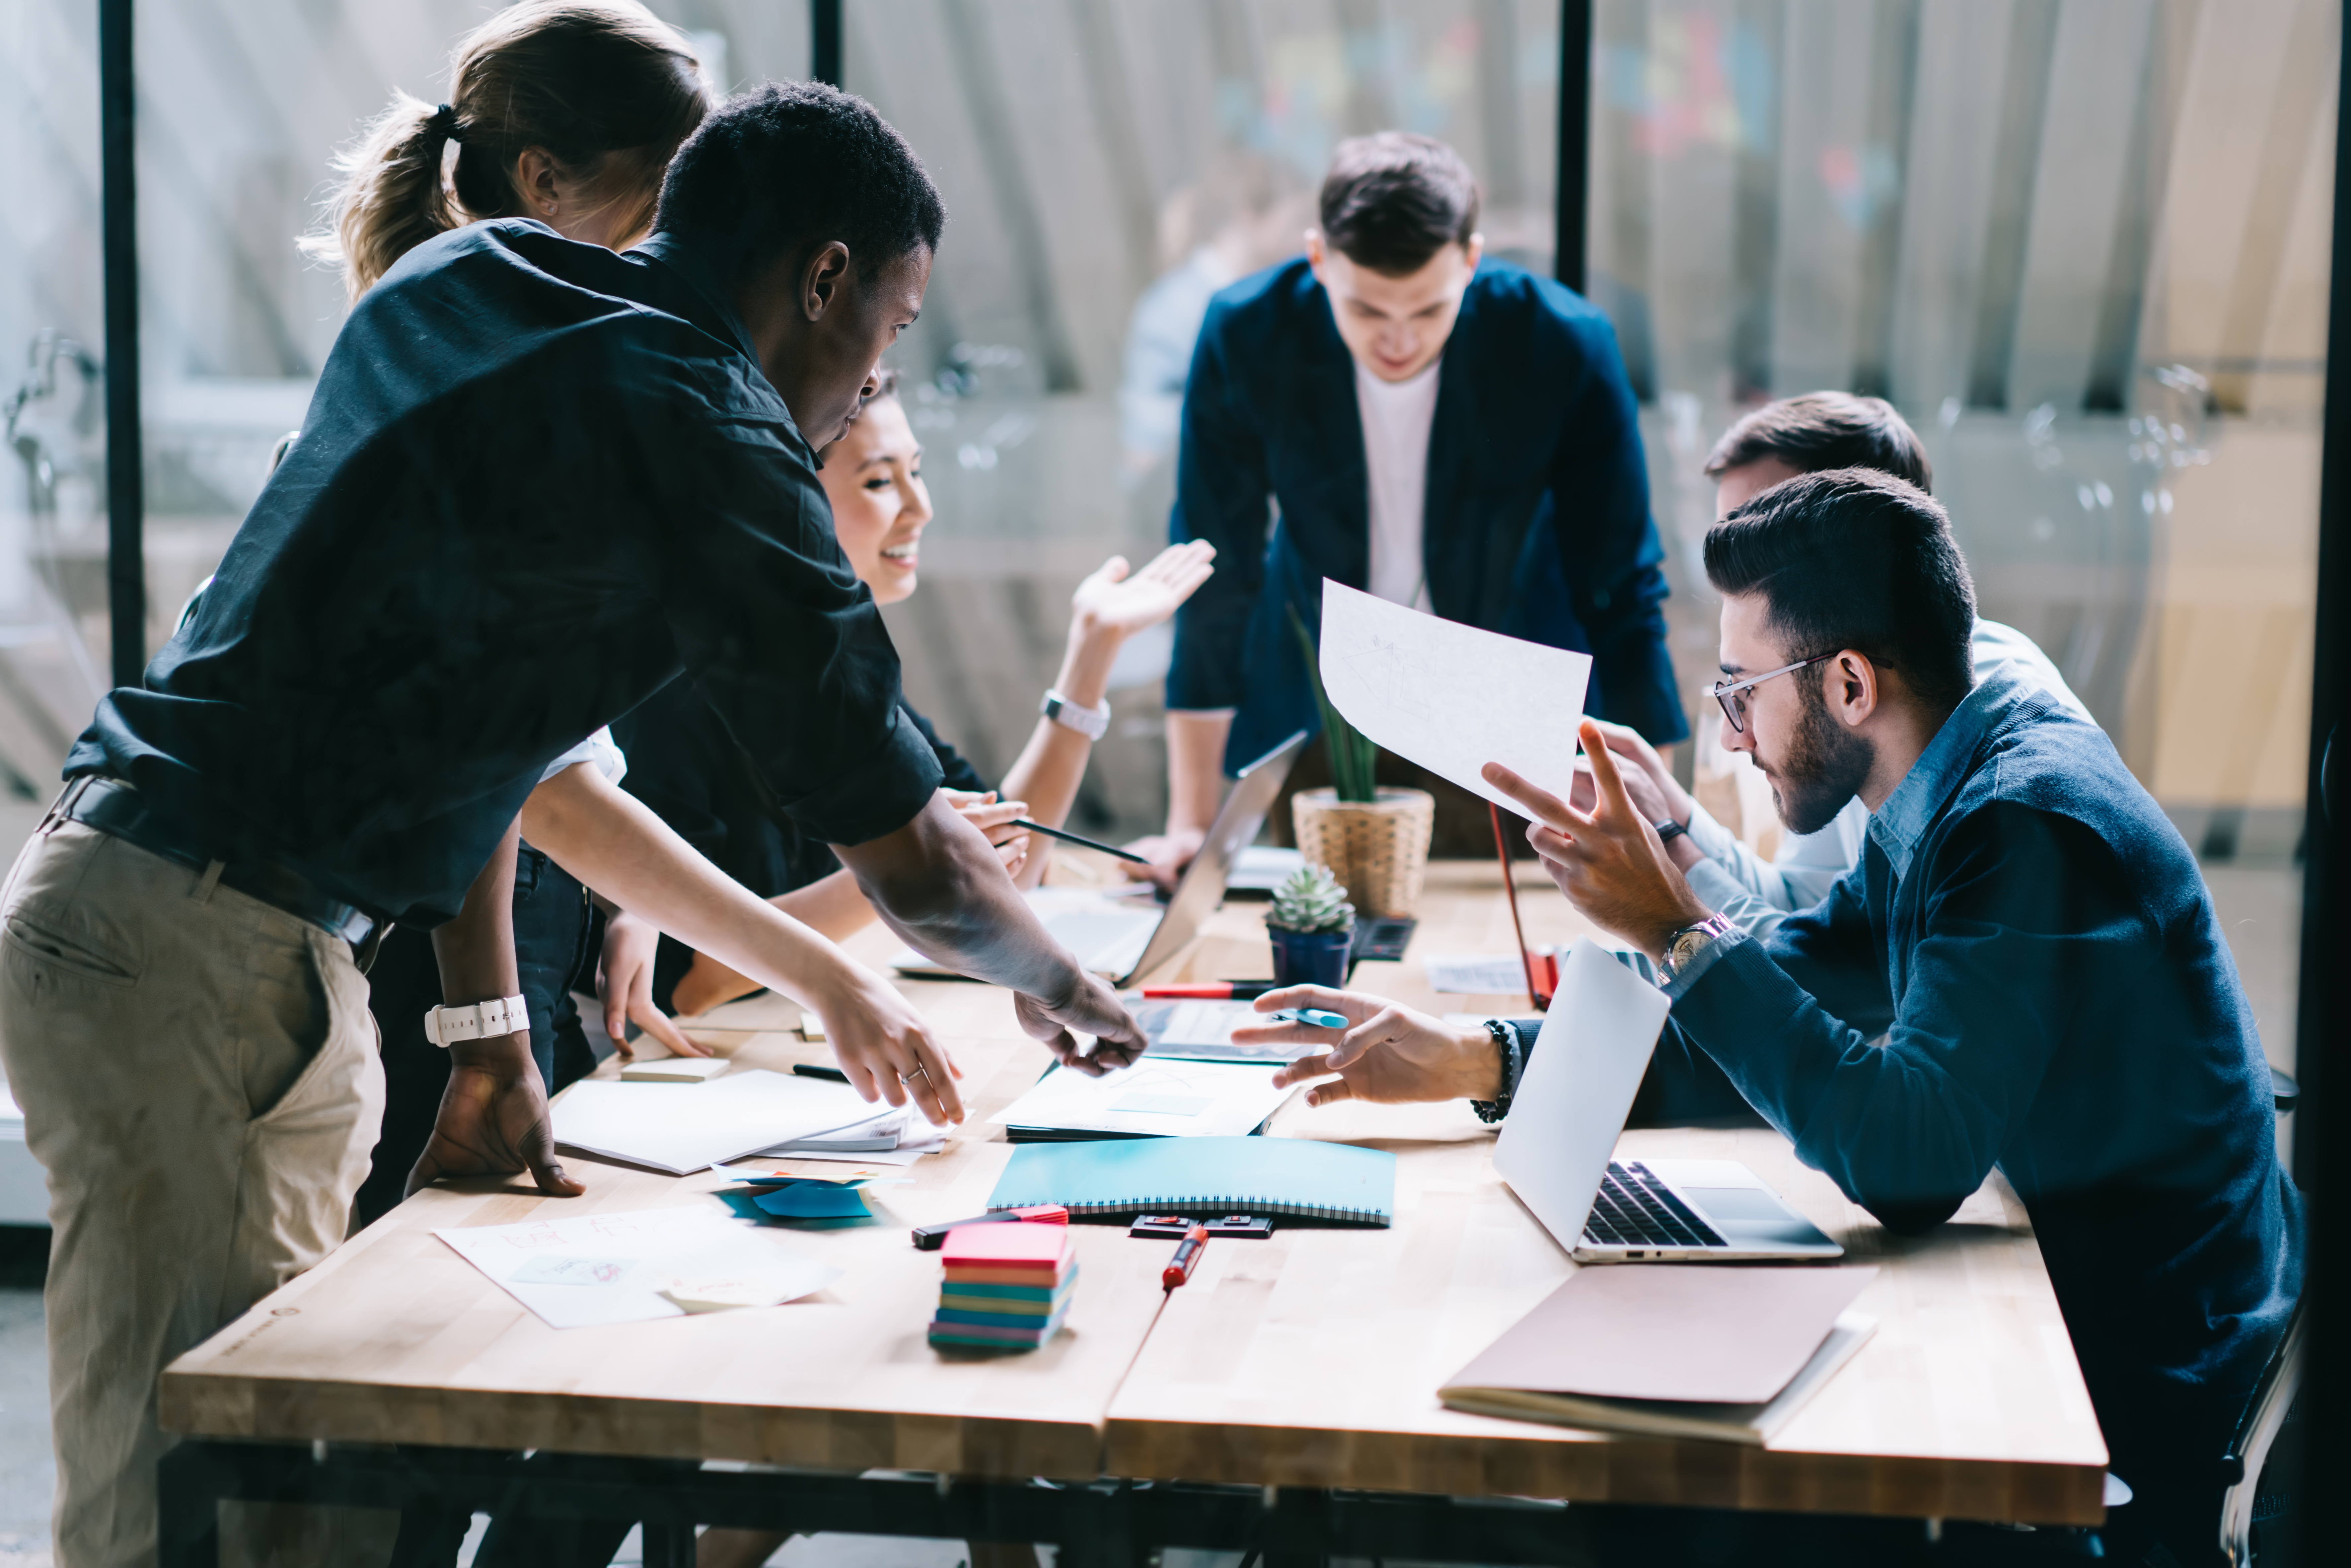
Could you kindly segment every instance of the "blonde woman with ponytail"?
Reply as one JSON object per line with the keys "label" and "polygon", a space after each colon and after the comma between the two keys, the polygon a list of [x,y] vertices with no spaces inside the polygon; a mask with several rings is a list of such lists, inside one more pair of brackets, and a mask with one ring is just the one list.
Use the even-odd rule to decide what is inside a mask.
{"label": "blonde woman with ponytail", "polygon": [[[517,217],[541,221],[566,238],[622,251],[648,232],[669,157],[706,115],[710,101],[695,57],[678,34],[635,4],[543,0],[502,11],[462,40],[451,57],[450,102],[434,106],[401,92],[334,165],[342,178],[321,230],[301,241],[305,252],[340,269],[354,301],[417,246],[469,222]],[[527,999],[531,1058],[547,1092],[561,1089],[595,1065],[570,990],[595,982],[606,996],[605,1030],[623,1041],[632,1018],[674,1054],[702,1055],[651,1002],[656,931],[609,907],[599,965],[592,912],[579,882],[536,848],[510,841],[494,857],[457,919],[431,934],[394,927],[370,972],[370,1005],[383,1041],[386,1099],[381,1136],[353,1207],[360,1224],[371,1223],[438,1176],[529,1168],[551,1192],[569,1188],[535,1125],[496,1116],[464,1139],[434,1134],[445,1093],[486,1090],[427,1039],[421,1021],[429,1009],[518,994]],[[549,779],[588,761],[614,782],[626,765],[605,735],[552,766]]]}
{"label": "blonde woman with ponytail", "polygon": [[401,92],[335,165],[342,179],[322,232],[303,238],[305,253],[340,267],[355,300],[415,246],[475,220],[536,218],[569,238],[622,251],[648,233],[669,157],[705,116],[711,104],[695,57],[680,36],[638,5],[589,0],[537,0],[503,10],[465,37],[452,55],[450,102],[434,107]]}

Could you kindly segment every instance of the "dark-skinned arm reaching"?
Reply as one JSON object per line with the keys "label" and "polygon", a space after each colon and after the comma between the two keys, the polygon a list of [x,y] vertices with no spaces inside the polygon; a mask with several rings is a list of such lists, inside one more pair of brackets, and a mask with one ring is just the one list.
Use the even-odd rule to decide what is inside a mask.
{"label": "dark-skinned arm reaching", "polygon": [[[527,1168],[541,1193],[577,1197],[585,1186],[566,1176],[555,1155],[546,1093],[527,1030],[494,1039],[462,1041],[450,1045],[450,1076],[433,1133],[405,1184],[412,1195],[440,1177],[509,1173]],[[512,905],[519,823],[507,831],[470,888],[458,916],[431,932],[443,984],[444,1006],[460,1007],[520,994],[521,988],[513,939]]]}

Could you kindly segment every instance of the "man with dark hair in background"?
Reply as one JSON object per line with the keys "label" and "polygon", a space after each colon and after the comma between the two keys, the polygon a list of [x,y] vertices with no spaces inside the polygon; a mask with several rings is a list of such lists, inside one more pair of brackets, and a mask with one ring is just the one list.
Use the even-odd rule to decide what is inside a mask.
{"label": "man with dark hair in background", "polygon": [[1606,318],[1562,285],[1483,256],[1477,183],[1458,153],[1429,138],[1389,132],[1343,141],[1334,154],[1305,256],[1231,286],[1210,305],[1185,394],[1171,539],[1207,538],[1217,546],[1219,573],[1180,611],[1166,695],[1171,789],[1167,837],[1155,857],[1178,862],[1192,853],[1218,806],[1222,777],[1320,720],[1293,618],[1316,632],[1324,577],[1450,619],[1594,656],[1588,707],[1667,746],[1688,734],[1667,647],[1662,571],[1633,398]]}
{"label": "man with dark hair in background", "polygon": [[[1702,898],[1752,934],[1766,932],[1788,913],[1817,904],[1860,859],[1869,814],[1856,797],[1816,832],[1783,832],[1775,856],[1767,862],[1703,809],[1676,779],[1667,761],[1637,734],[1621,726],[1601,726],[1610,748],[1637,765],[1625,773],[1629,792],[1655,823],[1672,821],[1686,830],[1668,842],[1669,852]],[[1816,392],[1773,401],[1735,421],[1708,454],[1702,469],[1716,484],[1717,519],[1726,517],[1766,489],[1800,474],[1850,467],[1886,472],[1931,494],[1932,468],[1916,432],[1886,401],[1840,392]],[[1970,658],[1978,680],[2002,667],[2051,695],[2064,710],[2087,724],[2097,722],[2040,647],[2022,631],[1978,616],[1970,636]]]}

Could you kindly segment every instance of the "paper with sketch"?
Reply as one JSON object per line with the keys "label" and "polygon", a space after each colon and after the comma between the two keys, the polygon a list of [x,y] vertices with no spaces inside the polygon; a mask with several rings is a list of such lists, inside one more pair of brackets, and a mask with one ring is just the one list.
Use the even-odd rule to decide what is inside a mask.
{"label": "paper with sketch", "polygon": [[1151,1135],[1238,1136],[1249,1134],[1297,1091],[1272,1086],[1273,1066],[1238,1062],[1165,1060],[1153,1054],[1132,1066],[1093,1077],[1059,1066],[990,1120],[1009,1126]]}
{"label": "paper with sketch", "polygon": [[[510,1226],[438,1229],[436,1236],[550,1326],[558,1329],[684,1316],[716,1304],[720,1284],[737,1299],[727,1304],[771,1304],[812,1293],[840,1276],[840,1269],[799,1254],[773,1235],[745,1226],[719,1209],[699,1206],[548,1218]],[[696,1304],[690,1309],[670,1296],[673,1290]]]}
{"label": "paper with sketch", "polygon": [[1483,763],[1497,760],[1542,787],[1562,795],[1572,781],[1592,660],[1588,655],[1507,637],[1395,605],[1326,579],[1323,587],[1319,672],[1332,705],[1370,740],[1510,810],[1525,813],[1479,776]]}
{"label": "paper with sketch", "polygon": [[718,1162],[872,1119],[876,1109],[845,1084],[768,1071],[737,1070],[705,1083],[691,1085],[619,1082],[592,1079],[576,1082],[552,1102],[553,1131],[558,1145],[676,1175],[692,1174]]}

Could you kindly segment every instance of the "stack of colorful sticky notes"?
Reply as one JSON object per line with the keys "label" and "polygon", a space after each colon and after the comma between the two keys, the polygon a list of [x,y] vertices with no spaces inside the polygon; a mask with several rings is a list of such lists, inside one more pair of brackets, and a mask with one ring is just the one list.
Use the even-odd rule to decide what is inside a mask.
{"label": "stack of colorful sticky notes", "polygon": [[1028,1349],[1041,1345],[1061,1328],[1079,1270],[1070,1231],[1065,1225],[1010,1223],[962,1226],[948,1235],[941,1249],[945,1273],[939,1306],[928,1330],[931,1343]]}

